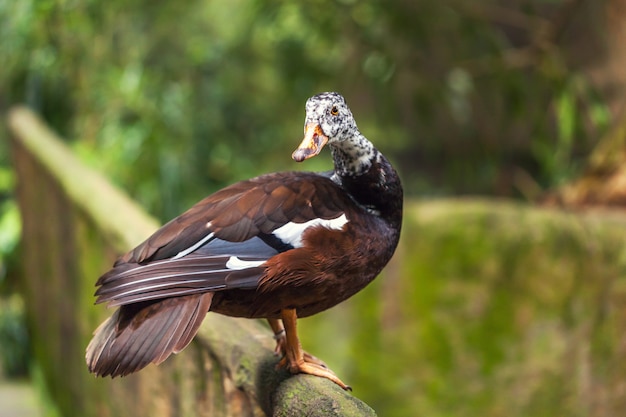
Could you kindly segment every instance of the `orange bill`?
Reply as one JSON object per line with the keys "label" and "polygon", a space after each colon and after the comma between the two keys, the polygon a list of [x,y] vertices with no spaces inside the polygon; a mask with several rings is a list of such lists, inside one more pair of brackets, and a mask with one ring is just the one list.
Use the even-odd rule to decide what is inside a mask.
{"label": "orange bill", "polygon": [[305,126],[304,138],[298,148],[293,152],[292,157],[295,161],[300,162],[319,154],[321,150],[328,141],[328,137],[323,132],[319,124],[314,123],[310,123]]}

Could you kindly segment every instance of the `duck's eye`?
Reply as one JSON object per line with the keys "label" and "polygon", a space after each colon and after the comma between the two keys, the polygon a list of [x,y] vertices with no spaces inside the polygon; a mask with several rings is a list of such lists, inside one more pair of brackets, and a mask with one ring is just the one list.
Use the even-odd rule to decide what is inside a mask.
{"label": "duck's eye", "polygon": [[338,115],[339,112],[337,107],[335,106],[334,105],[331,109],[331,114],[335,116]]}

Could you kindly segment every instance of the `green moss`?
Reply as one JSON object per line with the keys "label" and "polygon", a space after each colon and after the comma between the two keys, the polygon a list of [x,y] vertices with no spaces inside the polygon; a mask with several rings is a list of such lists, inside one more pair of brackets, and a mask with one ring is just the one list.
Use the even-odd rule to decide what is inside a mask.
{"label": "green moss", "polygon": [[[274,401],[276,405],[273,411],[273,417],[292,417],[304,415],[312,417],[330,417],[334,416],[353,417],[376,416],[375,412],[363,402],[347,393],[333,383],[325,379],[302,375],[297,375],[286,380],[278,387],[274,395]],[[327,395],[320,396],[318,392],[323,392]]]}

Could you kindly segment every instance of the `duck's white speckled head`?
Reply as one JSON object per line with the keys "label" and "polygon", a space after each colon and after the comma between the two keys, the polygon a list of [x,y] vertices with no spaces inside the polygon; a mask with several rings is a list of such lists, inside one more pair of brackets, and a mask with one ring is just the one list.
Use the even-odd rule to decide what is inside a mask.
{"label": "duck's white speckled head", "polygon": [[325,92],[307,99],[304,132],[305,137],[300,145],[292,155],[293,159],[299,162],[317,155],[326,144],[332,148],[336,171],[350,172],[357,174],[369,166],[368,162],[375,156],[375,150],[372,145],[359,131],[353,116],[344,98],[336,92]]}

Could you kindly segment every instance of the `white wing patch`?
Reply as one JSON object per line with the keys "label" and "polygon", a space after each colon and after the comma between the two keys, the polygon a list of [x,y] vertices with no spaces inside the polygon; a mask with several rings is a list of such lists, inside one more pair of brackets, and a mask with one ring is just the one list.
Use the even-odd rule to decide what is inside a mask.
{"label": "white wing patch", "polygon": [[309,227],[320,226],[333,230],[341,230],[348,221],[344,213],[340,216],[331,220],[316,218],[303,223],[298,223],[290,222],[273,231],[273,234],[285,243],[297,248],[302,246],[302,236],[305,230],[309,228]]}
{"label": "white wing patch", "polygon": [[172,258],[173,259],[178,259],[183,257],[194,251],[204,244],[209,240],[213,238],[214,234],[215,233],[210,233],[195,244],[188,248],[181,251]]}
{"label": "white wing patch", "polygon": [[250,261],[242,260],[235,256],[231,256],[225,265],[227,269],[234,270],[240,270],[255,267],[261,266],[266,260],[256,261]]}

